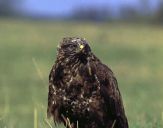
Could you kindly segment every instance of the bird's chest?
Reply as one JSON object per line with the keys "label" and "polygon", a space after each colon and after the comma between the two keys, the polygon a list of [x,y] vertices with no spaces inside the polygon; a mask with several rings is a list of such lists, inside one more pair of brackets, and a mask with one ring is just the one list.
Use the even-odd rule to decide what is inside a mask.
{"label": "bird's chest", "polygon": [[[100,84],[96,77],[95,78],[95,74],[90,74],[90,69],[88,69],[84,67],[80,67],[80,68],[69,69],[65,69],[64,72],[64,76],[61,81],[62,86],[61,87],[59,90],[60,90],[63,92],[61,97],[62,105],[67,108],[65,108],[65,109],[74,113],[79,113],[77,114],[85,113],[92,110],[92,108],[100,108],[101,103],[100,88]],[[61,94],[60,92],[59,96]]]}
{"label": "bird's chest", "polygon": [[75,96],[82,98],[83,96],[85,97],[89,97],[95,93],[95,92],[98,93],[100,84],[98,80],[95,78],[96,74],[91,73],[89,72],[93,72],[88,67],[84,66],[79,66],[75,68],[73,68],[69,67],[65,68],[63,72],[63,76],[61,81],[62,85],[61,88],[65,89],[65,95],[70,96],[72,95]]}

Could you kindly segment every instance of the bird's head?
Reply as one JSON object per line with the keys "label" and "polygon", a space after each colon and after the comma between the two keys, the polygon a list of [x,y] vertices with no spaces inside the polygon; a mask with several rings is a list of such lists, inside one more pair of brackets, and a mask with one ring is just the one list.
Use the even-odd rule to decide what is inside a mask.
{"label": "bird's head", "polygon": [[91,52],[91,50],[86,40],[82,38],[72,37],[65,37],[67,38],[63,38],[62,42],[60,43],[58,49],[58,53],[61,54],[66,57],[73,56],[78,57],[82,56],[86,56],[90,54],[89,53]]}

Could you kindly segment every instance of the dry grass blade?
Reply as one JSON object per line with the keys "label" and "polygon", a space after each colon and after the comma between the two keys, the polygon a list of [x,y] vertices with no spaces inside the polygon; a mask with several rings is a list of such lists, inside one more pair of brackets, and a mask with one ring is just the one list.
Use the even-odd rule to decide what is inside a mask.
{"label": "dry grass blade", "polygon": [[38,121],[37,123],[38,119],[37,114],[37,110],[38,109],[34,108],[34,128],[38,128]]}
{"label": "dry grass blade", "polygon": [[67,118],[68,126],[70,128],[72,128],[69,118]]}
{"label": "dry grass blade", "polygon": [[44,120],[49,127],[52,128],[53,128],[47,119],[44,119]]}
{"label": "dry grass blade", "polygon": [[72,128],[69,118],[65,118],[65,117],[62,113],[61,115],[66,125],[66,127],[71,128]]}
{"label": "dry grass blade", "polygon": [[65,123],[66,127],[67,127],[67,120],[62,113],[61,116],[63,119]]}
{"label": "dry grass blade", "polygon": [[115,119],[114,121],[111,128],[114,128],[116,121]]}
{"label": "dry grass blade", "polygon": [[46,83],[43,78],[44,78],[43,75],[43,74],[40,69],[37,63],[35,58],[32,58],[32,61],[35,67],[38,74],[38,75],[45,86],[46,84]]}
{"label": "dry grass blade", "polygon": [[77,121],[77,128],[79,128],[78,119]]}

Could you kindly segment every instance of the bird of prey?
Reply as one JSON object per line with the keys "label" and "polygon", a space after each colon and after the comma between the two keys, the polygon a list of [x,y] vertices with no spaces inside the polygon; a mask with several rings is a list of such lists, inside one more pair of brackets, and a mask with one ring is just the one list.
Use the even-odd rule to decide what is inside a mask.
{"label": "bird of prey", "polygon": [[48,117],[53,117],[55,123],[63,123],[68,128],[128,128],[128,122],[125,113],[121,95],[118,86],[117,81],[113,73],[110,68],[109,68],[98,59],[93,53],[88,43],[84,38],[72,37],[65,37],[60,43],[57,50],[57,57],[55,63],[52,68],[49,77],[48,107],[47,112]]}

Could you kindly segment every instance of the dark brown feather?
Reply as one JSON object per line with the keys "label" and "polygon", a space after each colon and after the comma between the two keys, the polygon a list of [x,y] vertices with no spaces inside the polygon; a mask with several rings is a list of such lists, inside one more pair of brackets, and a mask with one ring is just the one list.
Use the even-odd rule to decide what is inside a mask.
{"label": "dark brown feather", "polygon": [[[114,124],[114,128],[128,128],[128,123],[126,118],[122,101],[121,95],[119,91],[117,81],[113,73],[106,65],[102,64],[100,60],[92,53],[88,45],[84,39],[76,38],[66,38],[61,42],[58,54],[57,59],[50,73],[49,78],[49,84],[48,107],[48,116],[53,116],[55,122],[59,122],[68,123],[64,120],[69,118],[71,127],[76,128],[78,121],[79,128],[112,128]],[[71,43],[78,44],[82,43],[85,47],[83,53],[79,55],[77,50],[68,50],[69,46],[73,44]],[[72,46],[69,48],[73,48]]]}

